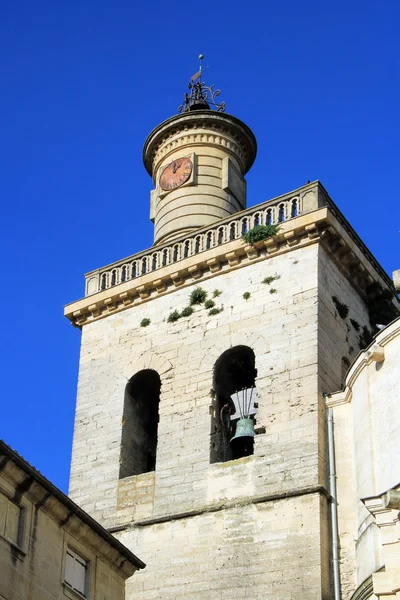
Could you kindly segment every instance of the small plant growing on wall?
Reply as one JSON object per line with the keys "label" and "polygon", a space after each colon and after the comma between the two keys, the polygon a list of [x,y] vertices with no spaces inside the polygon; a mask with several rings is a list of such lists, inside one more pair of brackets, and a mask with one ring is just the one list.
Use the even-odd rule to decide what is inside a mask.
{"label": "small plant growing on wall", "polygon": [[265,277],[262,281],[263,284],[269,285],[274,281],[280,279],[280,275],[276,274],[275,276],[271,276]]}
{"label": "small plant growing on wall", "polygon": [[143,318],[140,323],[140,326],[143,327],[147,327],[151,322],[152,321],[148,318]]}
{"label": "small plant growing on wall", "polygon": [[219,308],[216,307],[209,310],[208,315],[210,316],[214,316],[222,312],[223,310],[222,306],[221,308]]}
{"label": "small plant growing on wall", "polygon": [[215,306],[215,302],[211,299],[209,299],[205,301],[204,306],[206,309],[210,309],[214,307]]}
{"label": "small plant growing on wall", "polygon": [[275,288],[270,288],[269,292],[270,294],[274,294],[277,293],[277,289]]}
{"label": "small plant growing on wall", "polygon": [[195,310],[191,307],[193,306],[187,306],[182,310],[181,315],[183,317],[188,317],[192,315],[194,311]]}
{"label": "small plant growing on wall", "polygon": [[248,244],[253,245],[257,242],[268,238],[275,235],[279,232],[280,227],[277,223],[273,225],[258,225],[253,228],[243,235],[242,239]]}
{"label": "small plant growing on wall", "polygon": [[213,298],[215,298],[219,297],[222,293],[219,289],[215,289],[213,292]]}
{"label": "small plant growing on wall", "polygon": [[243,298],[246,300],[248,300],[251,296],[252,295],[248,292],[244,292],[243,294]]}
{"label": "small plant growing on wall", "polygon": [[167,321],[169,323],[176,322],[181,316],[181,314],[176,310],[175,310],[169,314]]}
{"label": "small plant growing on wall", "polygon": [[335,305],[336,308],[339,315],[343,320],[347,317],[349,310],[348,306],[345,304],[340,302],[336,296],[332,296],[332,300]]}
{"label": "small plant growing on wall", "polygon": [[207,295],[207,291],[201,288],[202,287],[197,287],[191,292],[190,297],[190,305],[198,305],[203,303],[206,299]]}

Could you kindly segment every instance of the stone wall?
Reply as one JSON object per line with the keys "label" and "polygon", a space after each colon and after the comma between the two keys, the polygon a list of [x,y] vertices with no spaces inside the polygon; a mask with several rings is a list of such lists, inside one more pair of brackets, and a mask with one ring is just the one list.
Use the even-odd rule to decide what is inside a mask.
{"label": "stone wall", "polygon": [[187,598],[191,600],[222,599],[247,600],[251,599],[280,600],[297,597],[313,600],[330,598],[329,590],[320,581],[327,582],[326,562],[321,550],[321,531],[326,535],[326,501],[317,494],[272,502],[240,506],[226,510],[146,527],[134,528],[118,535],[123,543],[146,549],[147,569],[130,580],[127,586],[127,597],[143,600],[157,599],[174,600]]}
{"label": "stone wall", "polygon": [[[145,600],[156,598],[244,598],[246,587],[257,585],[253,598],[307,597],[311,599],[330,598],[328,512],[325,438],[326,420],[324,394],[338,388],[344,379],[343,358],[351,362],[359,350],[360,329],[369,322],[363,299],[321,244],[316,243],[223,273],[171,293],[154,297],[149,301],[84,326],[83,332],[70,493],[82,505],[148,562],[148,569],[131,583],[130,594]],[[234,461],[210,464],[210,443],[213,403],[213,367],[225,349],[243,344],[254,350],[257,373],[256,384],[260,392],[254,455]],[[142,369],[155,369],[162,380],[156,472],[118,480],[125,383]],[[211,317],[204,307],[197,307],[191,316],[168,324],[168,315],[187,306],[190,292],[200,284],[212,298],[214,289],[222,293],[214,300],[222,312]],[[343,590],[355,589],[355,555],[349,551],[343,561]],[[351,541],[346,513],[340,515],[343,545]],[[341,317],[333,298],[350,309]],[[239,560],[252,564],[240,572]],[[151,320],[147,327],[139,326],[143,317]],[[222,577],[216,564],[224,565]]]}
{"label": "stone wall", "polygon": [[[227,597],[225,590],[242,589],[230,597],[244,598],[246,586],[257,585],[257,597],[287,598],[288,590],[308,598],[328,598],[327,497],[320,495],[318,389],[318,244],[211,278],[202,284],[211,298],[216,288],[222,292],[214,301],[224,311],[212,317],[200,306],[191,317],[168,323],[169,312],[186,307],[191,286],[83,327],[83,333],[70,494],[106,526],[123,528],[117,535],[148,560],[147,574],[132,585],[131,598],[172,598],[180,581],[182,594],[192,598]],[[210,438],[214,363],[223,352],[234,345],[247,345],[255,351],[257,374],[256,384],[260,392],[257,428],[266,431],[256,436],[254,455],[232,462],[210,464]],[[162,379],[155,486],[150,473],[118,481],[124,392],[127,380],[142,369],[155,369]],[[137,520],[164,518],[166,523],[137,525]],[[221,578],[214,561],[227,568]],[[197,516],[182,518],[182,513],[201,511]],[[149,327],[139,327],[144,317],[151,319]],[[263,283],[266,277],[277,277],[273,282]],[[289,563],[293,568],[291,577],[287,573]],[[292,499],[284,499],[285,494],[295,494]],[[242,297],[245,292],[251,293],[247,301]],[[193,566],[195,577],[187,575]],[[206,589],[201,580],[209,580]]]}

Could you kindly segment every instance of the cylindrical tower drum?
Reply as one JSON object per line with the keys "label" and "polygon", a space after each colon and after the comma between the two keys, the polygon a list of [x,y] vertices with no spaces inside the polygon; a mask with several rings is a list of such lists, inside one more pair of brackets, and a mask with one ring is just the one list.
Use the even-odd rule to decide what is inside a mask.
{"label": "cylindrical tower drum", "polygon": [[150,216],[155,226],[154,243],[158,244],[171,241],[176,238],[213,223],[246,207],[246,184],[244,176],[253,164],[257,150],[255,137],[251,131],[242,121],[228,114],[202,109],[175,116],[165,121],[153,130],[146,140],[143,151],[143,158],[146,169],[153,178],[155,188],[151,193],[151,203]]}

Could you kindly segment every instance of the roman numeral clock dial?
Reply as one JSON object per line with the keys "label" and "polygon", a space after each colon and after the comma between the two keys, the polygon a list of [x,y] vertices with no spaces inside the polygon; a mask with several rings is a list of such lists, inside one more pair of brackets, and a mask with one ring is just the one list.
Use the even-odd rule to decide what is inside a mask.
{"label": "roman numeral clock dial", "polygon": [[174,160],[170,164],[166,166],[161,175],[160,180],[160,187],[165,191],[170,191],[175,189],[184,184],[190,178],[193,167],[192,161],[188,157]]}

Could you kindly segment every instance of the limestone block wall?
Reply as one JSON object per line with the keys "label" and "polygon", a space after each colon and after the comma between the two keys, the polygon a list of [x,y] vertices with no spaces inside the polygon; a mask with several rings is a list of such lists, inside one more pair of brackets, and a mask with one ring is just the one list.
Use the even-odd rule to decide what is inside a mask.
{"label": "limestone block wall", "polygon": [[[85,326],[83,332],[70,489],[71,496],[102,523],[112,527],[121,522],[117,514],[118,483],[124,392],[127,381],[138,371],[149,368],[158,371],[162,382],[153,516],[188,510],[207,502],[215,502],[226,498],[292,489],[319,483],[318,450],[317,312],[318,247],[315,245],[211,278],[202,284],[211,297],[214,288],[222,292],[215,303],[225,310],[212,318],[204,308],[198,309],[191,317],[169,324],[166,319],[171,311],[185,307],[192,288],[178,289],[172,294],[158,297],[142,305]],[[256,425],[265,427],[266,433],[256,436],[255,455],[247,461],[246,485],[236,486],[235,476],[219,463],[210,465],[210,436],[214,363],[225,350],[240,343],[254,349],[258,374],[256,384],[260,391],[260,406]],[[280,277],[269,285],[261,282],[266,276]],[[140,323],[144,316],[151,319],[149,327],[141,328]],[[252,294],[247,301],[243,297],[244,291]]]}
{"label": "limestone block wall", "polygon": [[[321,245],[319,252],[319,342],[320,392],[326,394],[341,388],[344,384],[346,372],[360,351],[360,336],[364,326],[370,327],[368,313],[364,301],[348,279],[344,277],[339,267]],[[356,559],[354,544],[354,501],[352,471],[352,433],[347,423],[341,422],[339,438],[335,440],[335,447],[346,467],[346,473],[341,472],[337,479],[337,487],[340,495],[339,516],[339,529],[341,550],[340,559],[341,581],[343,598],[347,598],[355,588]],[[321,425],[320,431],[324,433],[321,437],[321,470],[326,466],[325,457],[325,429],[326,417],[325,402],[321,401],[320,410]],[[345,317],[338,302],[349,310]],[[336,421],[341,416],[335,414],[335,434],[339,426]]]}
{"label": "limestone block wall", "polygon": [[144,548],[147,568],[127,582],[127,598],[142,600],[158,599],[173,600],[188,598],[192,600],[246,600],[250,599],[285,600],[289,598],[306,598],[310,600],[331,599],[330,591],[327,585],[326,547],[321,542],[321,530],[326,540],[326,502],[318,494],[253,505],[239,506],[230,509],[165,523],[135,528],[116,534],[125,545]]}
{"label": "limestone block wall", "polygon": [[[371,330],[367,308],[364,301],[356,289],[342,273],[338,265],[332,260],[332,256],[327,253],[323,246],[319,247],[319,294],[318,301],[319,343],[320,377],[321,392],[331,393],[341,388],[344,384],[346,373],[360,351],[360,337],[364,326]],[[346,316],[340,314],[341,309],[338,301],[347,311]]]}
{"label": "limestone block wall", "polygon": [[[83,327],[83,333],[70,488],[70,495],[103,524],[119,531],[115,534],[147,562],[146,575],[133,582],[127,597],[150,598],[248,598],[249,585],[256,597],[283,599],[292,596],[330,599],[327,499],[316,490],[321,481],[320,426],[318,387],[318,244],[312,245],[219,275],[199,284],[212,296],[215,289],[222,293],[214,301],[223,311],[212,317],[200,306],[191,317],[167,323],[169,312],[186,307],[192,287],[181,289]],[[210,446],[213,375],[214,364],[225,349],[242,344],[254,349],[257,372],[256,384],[260,392],[257,426],[266,430],[255,437],[255,455],[226,463],[210,463]],[[141,369],[155,369],[162,380],[156,472],[118,480],[124,393],[128,379]],[[151,320],[149,327],[139,327],[144,317]],[[270,276],[277,278],[268,284],[262,281]],[[251,293],[247,300],[242,297],[245,292]],[[151,520],[164,519],[159,525]]]}

